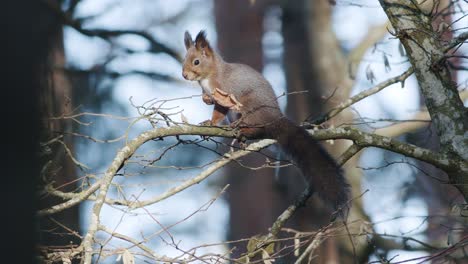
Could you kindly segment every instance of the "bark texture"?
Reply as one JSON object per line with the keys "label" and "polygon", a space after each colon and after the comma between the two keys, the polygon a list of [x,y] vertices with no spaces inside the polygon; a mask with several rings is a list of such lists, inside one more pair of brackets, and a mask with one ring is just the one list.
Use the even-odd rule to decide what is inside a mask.
{"label": "bark texture", "polygon": [[[438,135],[441,151],[456,158],[468,160],[468,115],[457,90],[456,85],[452,80],[450,71],[446,63],[445,48],[442,41],[441,34],[433,29],[431,16],[425,13],[413,1],[389,0],[380,0],[381,5],[389,18],[395,30],[394,34],[399,38],[405,49],[408,57],[413,66],[424,100]],[[460,190],[466,200],[468,200],[468,174],[458,171],[453,171],[449,173],[450,181]]]}

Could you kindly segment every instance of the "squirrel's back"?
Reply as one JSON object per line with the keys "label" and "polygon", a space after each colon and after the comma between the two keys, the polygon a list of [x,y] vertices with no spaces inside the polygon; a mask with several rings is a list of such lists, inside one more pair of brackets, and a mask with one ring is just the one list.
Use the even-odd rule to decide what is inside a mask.
{"label": "squirrel's back", "polygon": [[248,65],[236,63],[225,63],[222,70],[222,73],[219,77],[219,81],[221,85],[226,92],[231,93],[244,105],[244,109],[242,110],[243,120],[247,125],[256,126],[273,122],[283,117],[283,115],[280,110],[275,93],[269,82],[257,71]]}
{"label": "squirrel's back", "polygon": [[273,105],[278,106],[276,96],[269,82],[257,71],[251,67],[247,65],[238,63],[225,63],[223,70],[221,77],[219,81],[223,83],[225,88],[231,91],[226,91],[232,93],[239,97],[247,94],[248,93],[254,93],[255,97],[258,97],[263,100]]}

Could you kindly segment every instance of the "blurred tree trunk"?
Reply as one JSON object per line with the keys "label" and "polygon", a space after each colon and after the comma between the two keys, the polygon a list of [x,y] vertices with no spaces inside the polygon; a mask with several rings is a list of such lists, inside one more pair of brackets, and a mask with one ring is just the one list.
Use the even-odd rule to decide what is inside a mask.
{"label": "blurred tree trunk", "polygon": [[[2,82],[9,89],[5,90],[5,102],[1,105],[5,107],[6,119],[4,124],[8,124],[6,146],[3,153],[8,153],[8,157],[1,160],[6,161],[6,177],[3,182],[6,187],[4,201],[8,201],[4,210],[10,215],[5,218],[5,235],[8,239],[7,247],[3,250],[8,253],[2,256],[2,263],[36,263],[38,253],[37,249],[38,243],[42,245],[66,245],[70,243],[70,239],[62,235],[64,231],[47,219],[41,219],[39,224],[35,215],[37,208],[48,206],[55,202],[50,199],[38,199],[39,171],[48,159],[39,147],[39,141],[44,142],[53,137],[51,129],[61,129],[61,126],[53,125],[48,119],[53,108],[62,108],[63,102],[58,102],[70,92],[70,87],[66,82],[63,75],[51,73],[52,64],[64,65],[61,25],[48,7],[41,2],[35,1],[15,1],[6,4],[4,12],[7,48],[1,50],[6,52],[4,63],[8,66],[8,72],[2,76],[7,79]],[[54,179],[58,185],[75,178],[75,174],[69,165],[64,161],[65,154],[55,160],[60,160],[56,164],[62,167]],[[73,213],[65,217],[54,216],[55,219],[76,230],[78,223],[78,215]],[[71,178],[64,179],[64,175]],[[59,92],[62,96],[56,97]]]}
{"label": "blurred tree trunk", "polygon": [[[74,153],[72,138],[64,133],[71,131],[71,121],[59,119],[49,119],[52,117],[59,117],[72,112],[72,87],[63,69],[65,65],[65,56],[63,42],[63,34],[61,22],[54,14],[44,18],[44,23],[47,27],[48,33],[47,37],[51,43],[49,56],[47,62],[47,72],[43,73],[47,75],[47,82],[40,94],[40,100],[41,116],[44,129],[41,134],[41,141],[46,142],[59,136],[64,135],[60,140],[67,146],[71,153]],[[61,143],[56,142],[50,145],[48,150],[42,153],[42,163],[44,175],[41,184],[48,184],[53,182],[53,187],[57,188],[62,191],[70,191],[76,189],[76,167],[64,147]],[[76,206],[46,218],[40,218],[40,244],[44,246],[67,246],[71,244],[78,244],[79,240],[76,236],[70,233],[70,230],[79,231],[79,207]],[[47,195],[40,200],[40,208],[46,208],[61,202],[63,200]]]}
{"label": "blurred tree trunk", "polygon": [[2,250],[2,263],[36,263],[37,224],[35,214],[37,207],[37,187],[39,172],[39,160],[38,156],[40,123],[38,95],[44,86],[44,79],[42,74],[49,45],[48,41],[43,35],[43,28],[38,27],[37,23],[46,13],[36,1],[7,1],[2,4],[2,22],[3,38],[1,51],[3,64],[1,78],[3,100],[1,104],[2,110],[2,133],[3,137],[2,148],[2,183],[3,189],[1,193],[2,203],[2,233],[3,237]]}
{"label": "blurred tree trunk", "polygon": [[[236,240],[267,232],[275,216],[274,205],[278,199],[277,194],[274,190],[274,174],[272,169],[252,170],[233,164],[225,169],[227,180],[231,185],[227,194],[230,211],[230,224],[228,240]],[[265,1],[258,1],[253,7],[248,0],[240,0],[238,1],[215,1],[215,12],[218,40],[218,47],[224,59],[229,62],[237,62],[249,65],[261,72],[263,67],[262,37],[263,33],[263,15],[265,11]],[[261,164],[265,158],[257,155],[250,155],[241,162],[248,164]],[[245,242],[235,251],[231,257],[239,257],[241,253],[245,252]]]}
{"label": "blurred tree trunk", "polygon": [[[286,115],[297,123],[316,118],[323,112],[325,99],[323,99],[324,89],[321,69],[317,62],[317,53],[328,54],[323,50],[316,50],[323,48],[313,41],[321,33],[312,29],[317,21],[311,18],[314,14],[315,6],[307,1],[300,1],[287,1],[282,4],[283,15],[282,20],[284,43],[284,68],[286,75],[288,93],[306,91],[306,94],[288,95],[288,105],[286,111]],[[310,200],[307,207],[298,211],[289,224],[293,228],[304,231],[314,231],[328,224],[330,219],[330,212],[318,198],[314,195]],[[286,168],[280,170],[280,180],[285,186],[285,194],[290,200],[303,190],[304,185],[298,177],[302,176],[291,177],[291,175],[298,174],[297,168]],[[312,263],[338,263],[338,257],[334,241],[328,238],[315,253],[316,257]],[[324,156],[318,156],[311,160],[314,164],[323,162]],[[320,186],[313,186],[313,188],[320,188]]]}
{"label": "blurred tree trunk", "polygon": [[[330,19],[330,13],[328,1],[320,1],[317,8],[310,2],[302,0],[282,2],[282,20],[284,43],[284,70],[287,78],[287,93],[308,91],[305,93],[288,96],[288,103],[286,115],[298,123],[309,118],[313,119],[321,114],[325,101],[322,97],[324,93],[329,95],[337,85],[336,81],[341,82],[344,78],[335,78],[330,72],[327,80],[319,80],[319,76],[323,76],[324,69],[318,65],[316,55],[321,52],[328,55],[339,48],[337,42],[332,44],[337,46],[330,50],[323,50],[327,45],[311,41],[319,36],[322,30],[316,30],[321,24],[311,17],[323,11],[326,19]],[[303,181],[296,168],[286,168],[279,171],[279,177],[275,177],[273,171],[264,169],[255,171],[236,166],[231,166],[226,170],[231,184],[228,197],[230,208],[230,225],[229,240],[235,240],[265,233],[276,218],[293,200],[304,188]],[[216,22],[218,35],[218,46],[222,55],[227,61],[244,63],[252,66],[258,70],[262,71],[262,50],[261,41],[263,33],[263,16],[268,4],[275,4],[275,1],[256,1],[254,5],[249,5],[249,1],[215,1]],[[330,213],[315,196],[307,208],[301,209],[287,225],[290,227],[305,231],[315,230],[329,222]],[[316,254],[321,257],[316,258],[314,263],[339,263],[337,248],[334,241],[329,238]],[[243,163],[260,163],[265,159],[261,157],[251,157]],[[246,250],[242,248],[234,253],[232,257],[237,257]],[[292,255],[283,259],[281,263],[290,263]],[[319,162],[324,157],[316,157],[313,162]],[[339,58],[341,53],[335,54],[330,54]],[[333,61],[339,65],[340,61]]]}

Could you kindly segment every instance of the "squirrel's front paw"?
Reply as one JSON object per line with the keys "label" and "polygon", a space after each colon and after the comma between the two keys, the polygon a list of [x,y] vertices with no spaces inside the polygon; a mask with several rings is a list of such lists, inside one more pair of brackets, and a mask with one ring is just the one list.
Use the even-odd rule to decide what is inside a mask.
{"label": "squirrel's front paw", "polygon": [[207,94],[203,94],[202,97],[203,102],[208,105],[210,105],[214,104],[214,101],[212,97]]}
{"label": "squirrel's front paw", "polygon": [[200,123],[198,124],[201,126],[212,126],[213,125],[211,120],[206,120]]}

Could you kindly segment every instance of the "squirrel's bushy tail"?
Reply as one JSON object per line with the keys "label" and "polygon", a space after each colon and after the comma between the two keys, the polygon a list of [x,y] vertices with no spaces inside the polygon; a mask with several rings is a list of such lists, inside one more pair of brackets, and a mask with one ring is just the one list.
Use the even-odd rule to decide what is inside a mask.
{"label": "squirrel's bushy tail", "polygon": [[[285,117],[266,128],[271,137],[276,139],[283,150],[286,154],[290,155],[292,159],[300,169],[314,191],[318,193],[319,197],[332,205],[335,210],[343,207],[348,200],[349,192],[349,185],[343,175],[341,168],[337,165],[335,161],[321,146],[316,140],[312,138],[304,128],[298,126]],[[343,211],[339,213],[343,216]]]}

